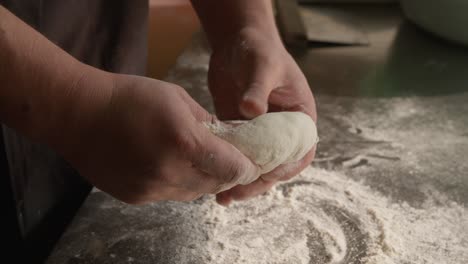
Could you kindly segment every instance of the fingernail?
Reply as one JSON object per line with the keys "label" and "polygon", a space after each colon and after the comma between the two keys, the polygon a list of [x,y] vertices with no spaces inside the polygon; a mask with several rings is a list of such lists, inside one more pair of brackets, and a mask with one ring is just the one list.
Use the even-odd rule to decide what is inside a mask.
{"label": "fingernail", "polygon": [[256,96],[254,96],[248,92],[243,96],[241,103],[240,104],[240,111],[243,116],[249,119],[252,119],[262,114],[266,113],[268,109],[266,105],[261,103],[258,101]]}
{"label": "fingernail", "polygon": [[255,104],[250,102],[246,103],[247,102],[242,102],[239,110],[243,117],[247,118],[248,119],[252,119],[257,117],[267,112],[267,109],[263,110]]}
{"label": "fingernail", "polygon": [[221,194],[216,195],[216,202],[220,205],[225,207],[229,207],[230,203],[231,203],[232,199],[229,195],[225,193],[221,193]]}
{"label": "fingernail", "polygon": [[240,178],[238,184],[242,185],[246,185],[251,183],[258,179],[261,175],[260,170],[261,169],[250,161],[250,164],[248,169],[246,171],[248,172],[244,175],[246,176]]}

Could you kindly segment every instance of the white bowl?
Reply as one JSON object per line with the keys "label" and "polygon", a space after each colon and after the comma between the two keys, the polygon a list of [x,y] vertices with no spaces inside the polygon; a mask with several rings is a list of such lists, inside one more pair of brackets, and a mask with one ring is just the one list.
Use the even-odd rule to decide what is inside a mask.
{"label": "white bowl", "polygon": [[468,45],[468,0],[401,0],[402,7],[407,17],[412,21],[426,30],[446,39]]}

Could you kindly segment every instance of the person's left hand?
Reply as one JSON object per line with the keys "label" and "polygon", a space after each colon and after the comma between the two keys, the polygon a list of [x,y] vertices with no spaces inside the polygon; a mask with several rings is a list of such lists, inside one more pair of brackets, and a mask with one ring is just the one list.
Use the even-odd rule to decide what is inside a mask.
{"label": "person's left hand", "polygon": [[[313,95],[305,77],[294,60],[283,45],[277,34],[270,36],[262,31],[251,29],[245,29],[225,44],[214,47],[210,63],[209,78],[209,86],[214,102],[218,117],[222,120],[251,119],[267,112],[288,111],[301,111],[311,116],[315,122],[317,119],[315,103]],[[300,161],[280,166],[271,172],[262,176],[254,182],[248,185],[239,185],[231,189],[218,194],[217,199],[219,204],[227,205],[233,200],[243,200],[266,192],[277,182],[281,180],[287,180],[298,174],[313,160],[315,153],[315,147]]]}

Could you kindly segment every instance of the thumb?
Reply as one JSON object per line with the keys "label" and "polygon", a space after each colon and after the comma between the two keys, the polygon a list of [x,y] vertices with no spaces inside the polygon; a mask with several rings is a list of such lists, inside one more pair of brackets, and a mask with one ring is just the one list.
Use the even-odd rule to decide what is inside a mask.
{"label": "thumb", "polygon": [[254,181],[260,177],[260,172],[259,167],[232,145],[209,131],[205,125],[200,125],[193,132],[199,136],[196,137],[197,141],[195,145],[196,146],[191,153],[188,153],[190,158],[195,166],[202,171],[212,176],[216,177],[219,182],[221,187],[219,190],[224,190],[229,189],[239,184],[248,184]]}
{"label": "thumb", "polygon": [[206,122],[210,123],[215,122],[216,117],[210,114],[201,106],[193,100],[185,90],[179,89],[178,91],[182,99],[189,107],[197,122],[191,133],[195,134],[195,144],[189,144],[193,147],[184,150],[196,167],[203,172],[215,177],[218,182],[218,190],[224,190],[229,189],[239,184],[247,184],[252,182],[260,176],[260,169],[249,159],[231,144],[212,133],[202,122]]}
{"label": "thumb", "polygon": [[258,67],[252,74],[252,79],[247,83],[247,88],[242,97],[240,102],[239,109],[240,113],[246,118],[251,119],[263,114],[265,114],[268,110],[268,99],[272,91],[275,87],[275,83],[276,77],[274,72],[268,67]]}

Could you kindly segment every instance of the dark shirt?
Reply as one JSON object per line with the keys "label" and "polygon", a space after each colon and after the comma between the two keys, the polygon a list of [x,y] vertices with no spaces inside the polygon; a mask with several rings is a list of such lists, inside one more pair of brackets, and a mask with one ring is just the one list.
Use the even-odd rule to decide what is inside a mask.
{"label": "dark shirt", "polygon": [[[148,0],[0,0],[2,5],[57,45],[82,62],[107,71],[121,73],[141,75],[145,74],[147,47],[147,28]],[[32,143],[11,129],[4,126],[0,131],[0,169],[2,198],[5,202],[4,207],[11,208],[6,215],[11,223],[16,222],[16,227],[11,227],[12,236],[16,236],[19,241],[18,247],[33,260],[44,258],[88,192],[90,187],[70,166],[51,150],[39,143]]]}

